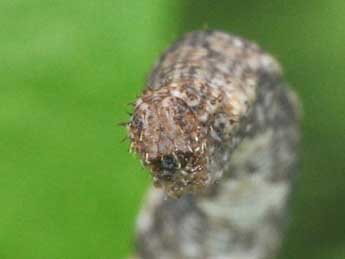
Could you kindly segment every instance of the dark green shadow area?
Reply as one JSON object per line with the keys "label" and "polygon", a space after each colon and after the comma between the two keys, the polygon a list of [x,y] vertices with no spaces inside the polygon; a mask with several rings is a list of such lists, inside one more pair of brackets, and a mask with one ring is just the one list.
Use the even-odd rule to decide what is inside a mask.
{"label": "dark green shadow area", "polygon": [[303,103],[304,116],[303,121],[303,154],[301,164],[302,171],[296,186],[296,191],[292,198],[292,211],[290,227],[280,258],[325,258],[345,258],[345,218],[345,190],[344,186],[345,178],[345,112],[344,108],[345,84],[344,70],[345,66],[345,32],[342,26],[345,22],[345,3],[341,1],[286,1],[271,1],[267,0],[259,1],[195,1],[184,2],[184,31],[206,28],[213,29],[219,29],[232,32],[253,40],[275,55],[283,65],[287,79],[299,95]]}

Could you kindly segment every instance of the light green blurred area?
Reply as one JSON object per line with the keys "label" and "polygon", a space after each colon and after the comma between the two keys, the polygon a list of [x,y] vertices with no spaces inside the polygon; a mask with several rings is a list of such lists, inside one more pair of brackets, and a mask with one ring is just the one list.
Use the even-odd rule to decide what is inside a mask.
{"label": "light green blurred area", "polygon": [[0,259],[21,259],[104,258],[123,259],[131,252],[135,217],[150,179],[135,158],[128,153],[128,142],[121,142],[127,133],[116,124],[127,120],[130,108],[127,104],[135,99],[144,85],[147,72],[162,51],[185,31],[206,28],[227,30],[256,41],[279,59],[285,69],[288,80],[300,96],[304,107],[302,172],[292,202],[292,217],[287,239],[280,258],[293,258],[336,259],[345,258],[345,148],[345,73],[345,2],[340,0],[293,1],[207,1],[203,0],[179,1],[146,0],[138,1],[73,1],[1,0],[0,5]]}

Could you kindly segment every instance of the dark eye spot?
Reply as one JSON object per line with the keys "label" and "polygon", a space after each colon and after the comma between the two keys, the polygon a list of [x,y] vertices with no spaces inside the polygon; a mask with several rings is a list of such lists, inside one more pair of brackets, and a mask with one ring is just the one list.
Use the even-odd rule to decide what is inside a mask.
{"label": "dark eye spot", "polygon": [[137,135],[140,135],[143,129],[143,122],[139,117],[138,115],[134,115],[133,119],[132,120],[131,125],[132,129],[136,130],[137,131]]}
{"label": "dark eye spot", "polygon": [[178,165],[176,159],[175,160],[174,156],[170,155],[168,155],[164,156],[161,160],[161,169],[169,171],[174,171],[177,167]]}

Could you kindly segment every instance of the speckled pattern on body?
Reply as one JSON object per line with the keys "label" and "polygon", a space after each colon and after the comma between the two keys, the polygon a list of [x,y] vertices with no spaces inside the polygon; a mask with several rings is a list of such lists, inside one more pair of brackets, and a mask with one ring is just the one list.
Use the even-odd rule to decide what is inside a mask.
{"label": "speckled pattern on body", "polygon": [[296,155],[299,137],[298,119],[298,100],[282,79],[282,72],[278,62],[255,44],[241,38],[218,31],[195,31],[187,34],[168,49],[155,66],[142,95],[136,102],[134,112],[128,127],[132,150],[139,154],[144,165],[148,167],[152,175],[155,186],[160,188],[152,188],[138,219],[137,248],[138,259],[263,259],[274,258],[281,242],[287,203],[293,177],[296,173]]}

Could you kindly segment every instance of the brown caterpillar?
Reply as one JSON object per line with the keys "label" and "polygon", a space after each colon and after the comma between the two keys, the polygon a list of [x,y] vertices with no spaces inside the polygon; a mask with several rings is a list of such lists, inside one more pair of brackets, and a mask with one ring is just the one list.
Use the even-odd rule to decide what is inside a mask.
{"label": "brown caterpillar", "polygon": [[[136,103],[133,115],[128,126],[131,146],[151,172],[155,186],[161,187],[169,196],[181,199],[164,201],[156,189],[151,196],[148,209],[144,209],[140,218],[138,240],[139,248],[142,258],[249,258],[266,258],[275,251],[281,238],[277,233],[281,226],[267,220],[268,214],[283,215],[290,187],[291,177],[296,172],[296,149],[298,142],[298,110],[296,97],[285,85],[280,66],[274,59],[255,44],[238,37],[217,31],[197,31],[188,34],[171,46],[162,56],[154,68],[143,93]],[[199,229],[192,229],[190,233],[182,225],[179,214],[184,215],[187,209],[191,222],[201,221],[210,233],[206,233]],[[223,216],[219,219],[221,213],[236,214],[236,202],[247,208],[253,216],[247,225],[241,223],[241,217]],[[235,236],[250,235],[252,241],[230,241]],[[220,250],[214,242],[218,239],[229,243]],[[164,219],[154,211],[159,211],[163,214],[169,211],[174,215]],[[248,196],[254,207],[258,204],[260,213],[251,211]],[[237,193],[242,185],[247,196],[244,198]],[[191,240],[182,242],[188,234],[197,235]],[[187,201],[190,205],[188,209],[180,207]],[[265,227],[271,236],[262,236]],[[219,230],[220,225],[227,229],[225,233]],[[164,227],[167,221],[173,229]],[[251,243],[244,249],[245,242]],[[270,193],[276,197],[269,197]]]}

